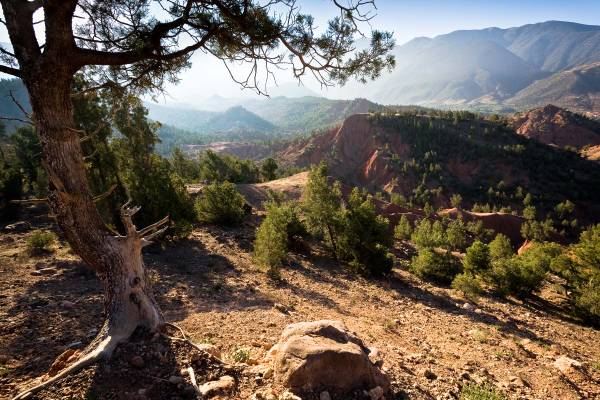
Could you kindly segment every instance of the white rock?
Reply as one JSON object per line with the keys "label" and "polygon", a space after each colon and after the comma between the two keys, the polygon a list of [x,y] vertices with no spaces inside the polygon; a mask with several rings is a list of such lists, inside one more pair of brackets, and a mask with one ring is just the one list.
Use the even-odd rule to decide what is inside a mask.
{"label": "white rock", "polygon": [[219,392],[227,392],[231,390],[235,385],[235,381],[233,377],[229,376],[224,376],[219,379],[220,380],[207,382],[200,386],[199,390],[202,396],[209,396],[215,394]]}
{"label": "white rock", "polygon": [[571,371],[571,370],[580,368],[582,365],[580,362],[565,356],[559,356],[555,361],[553,365],[562,372],[565,373]]}

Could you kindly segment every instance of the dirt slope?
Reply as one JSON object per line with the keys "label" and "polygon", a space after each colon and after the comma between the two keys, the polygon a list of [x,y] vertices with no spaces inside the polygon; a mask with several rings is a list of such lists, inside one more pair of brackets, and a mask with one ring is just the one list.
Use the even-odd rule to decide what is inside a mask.
{"label": "dirt slope", "polygon": [[511,123],[516,132],[526,137],[534,139],[546,144],[555,145],[560,147],[571,146],[580,149],[586,146],[593,146],[600,145],[600,123],[585,118],[553,105],[546,105],[546,106],[534,109],[522,114],[518,114],[512,118]]}
{"label": "dirt slope", "polygon": [[[486,296],[477,304],[467,303],[452,290],[421,283],[405,270],[403,261],[409,252],[400,245],[395,252],[402,258],[390,277],[380,280],[367,280],[351,275],[323,254],[321,249],[313,243],[310,253],[292,254],[280,281],[272,281],[256,270],[252,262],[251,245],[258,220],[254,217],[240,228],[224,229],[208,226],[196,226],[188,240],[168,245],[162,251],[158,246],[148,248],[145,257],[165,317],[183,327],[194,341],[214,343],[230,363],[233,351],[247,349],[251,360],[260,360],[288,323],[326,318],[340,319],[369,345],[381,349],[385,368],[392,377],[395,399],[455,399],[462,385],[472,382],[486,382],[502,391],[509,399],[596,399],[600,397],[600,332],[580,325],[563,316],[560,296],[547,287],[539,300],[527,305],[513,299],[505,301]],[[31,231],[21,233],[3,232],[0,241],[0,398],[8,398],[32,379],[48,370],[54,359],[67,347],[81,348],[89,342],[102,320],[100,287],[97,281],[70,252],[64,242],[51,253],[32,258],[24,252],[25,242]],[[152,394],[170,391],[170,398],[186,399],[187,378],[178,372],[187,361],[178,348],[161,341],[151,346],[174,356],[162,364],[134,344],[119,351],[140,351],[146,362],[142,367],[132,367],[119,356],[106,367],[94,367],[64,381],[39,395],[37,399],[160,399]],[[270,379],[260,379],[242,364],[241,372],[229,371],[237,380],[236,390],[225,399],[249,399],[256,391],[282,393]],[[564,355],[582,363],[581,367],[559,371],[554,363]],[[183,379],[183,383],[172,384],[168,381],[173,374]],[[198,370],[200,383],[211,374]],[[53,224],[45,222],[44,227],[55,229]]]}

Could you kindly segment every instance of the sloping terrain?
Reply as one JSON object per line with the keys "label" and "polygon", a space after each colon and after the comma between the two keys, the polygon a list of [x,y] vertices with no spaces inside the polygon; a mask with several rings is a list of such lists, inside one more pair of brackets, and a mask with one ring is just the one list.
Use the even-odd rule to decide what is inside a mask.
{"label": "sloping terrain", "polygon": [[[502,300],[486,296],[477,303],[466,302],[455,291],[421,282],[405,270],[404,262],[411,252],[399,243],[395,251],[400,260],[390,277],[379,280],[368,280],[350,274],[326,256],[318,245],[312,244],[309,252],[291,254],[289,264],[282,269],[282,279],[275,281],[258,272],[252,262],[251,245],[258,220],[253,217],[241,227],[226,229],[210,226],[196,226],[188,240],[149,248],[144,257],[152,278],[158,301],[167,319],[180,325],[195,343],[214,343],[227,363],[233,363],[232,354],[241,349],[250,353],[248,364],[260,361],[288,323],[328,318],[341,320],[370,346],[380,349],[384,369],[392,376],[394,398],[418,400],[456,398],[462,386],[474,382],[492,385],[511,399],[594,399],[600,397],[600,333],[562,315],[562,297],[553,292],[551,282],[536,301],[525,304],[516,299]],[[49,369],[53,361],[66,348],[80,348],[87,345],[102,321],[100,284],[62,241],[53,252],[31,257],[24,251],[31,230],[19,233],[4,231],[0,240],[0,397],[7,398]],[[121,346],[107,367],[94,366],[64,380],[33,398],[39,399],[153,399],[158,394],[181,398],[189,397],[189,378],[179,370],[194,357],[176,344],[161,339],[144,348],[135,343]],[[205,369],[195,369],[200,382],[223,373],[236,377],[236,387],[231,395],[216,398],[249,399],[255,392],[280,394],[282,390],[269,379],[253,373],[252,365],[241,364],[221,371],[203,363]],[[27,217],[34,227],[56,229],[49,220]],[[133,366],[126,356],[139,355],[145,362]],[[582,364],[578,367],[569,367],[565,357]]]}
{"label": "sloping terrain", "polygon": [[564,71],[558,72],[546,78],[538,80],[505,101],[505,103],[521,109],[540,106],[547,104],[553,104],[574,111],[589,113],[593,116],[600,117],[600,62],[586,64]]}
{"label": "sloping terrain", "polygon": [[579,149],[588,146],[588,147],[600,145],[600,122],[594,121],[553,105],[548,105],[543,107],[534,109],[524,113],[515,114],[511,119],[511,124],[517,133],[526,137],[537,140],[543,143],[562,147],[569,146]]}
{"label": "sloping terrain", "polygon": [[559,202],[569,199],[581,207],[582,217],[596,216],[600,201],[600,192],[580,188],[600,187],[600,167],[574,153],[526,139],[501,123],[458,114],[423,115],[412,113],[360,115],[348,117],[340,127],[296,143],[279,153],[280,161],[303,167],[323,161],[328,163],[330,173],[347,184],[367,187],[372,191],[384,190],[401,194],[414,203],[424,205],[427,201],[435,206],[449,207],[449,196],[458,192],[465,202],[465,209],[477,203],[489,202],[519,208],[522,204],[523,193],[532,193],[545,207],[552,208]]}

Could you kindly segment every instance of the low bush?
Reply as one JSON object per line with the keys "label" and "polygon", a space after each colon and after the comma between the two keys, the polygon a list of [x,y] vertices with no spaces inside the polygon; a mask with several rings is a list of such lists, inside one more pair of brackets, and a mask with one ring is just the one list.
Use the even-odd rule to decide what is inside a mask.
{"label": "low bush", "polygon": [[499,392],[491,386],[483,385],[473,383],[462,387],[459,400],[506,400],[506,397]]}
{"label": "low bush", "polygon": [[482,294],[483,290],[479,281],[476,276],[466,272],[457,275],[452,282],[451,287],[461,292],[468,299],[472,301],[476,301]]}
{"label": "low bush", "polygon": [[532,293],[540,290],[543,283],[550,268],[553,259],[558,256],[560,250],[554,245],[537,245],[524,253],[510,258],[506,258],[498,260],[492,263],[492,267],[487,275],[492,283],[501,294],[510,294],[520,296],[526,296]]}
{"label": "low bush", "polygon": [[418,255],[413,258],[410,269],[415,274],[421,278],[430,281],[441,284],[450,284],[453,280],[462,270],[459,260],[448,251],[440,253],[429,247],[421,247],[418,251]]}
{"label": "low bush", "polygon": [[27,240],[27,246],[29,251],[32,252],[49,251],[55,243],[57,241],[57,237],[55,233],[50,231],[45,231],[37,230],[31,234],[31,235]]}
{"label": "low bush", "polygon": [[239,223],[243,220],[245,213],[244,208],[245,200],[243,196],[237,192],[235,185],[229,182],[218,183],[216,182],[204,187],[199,197],[196,201],[195,207],[198,219],[202,222],[229,225],[234,225]]}
{"label": "low bush", "polygon": [[254,244],[254,261],[262,271],[273,277],[279,277],[279,268],[287,256],[289,244],[294,235],[303,233],[303,229],[298,216],[298,208],[296,204],[292,203],[285,203],[279,204],[275,202],[270,202],[266,205],[267,211],[267,215],[257,230],[256,237]]}

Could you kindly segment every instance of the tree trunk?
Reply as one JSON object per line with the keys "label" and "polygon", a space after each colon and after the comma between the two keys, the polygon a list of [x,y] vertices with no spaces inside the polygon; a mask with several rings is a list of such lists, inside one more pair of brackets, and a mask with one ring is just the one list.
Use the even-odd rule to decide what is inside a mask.
{"label": "tree trunk", "polygon": [[[59,225],[73,249],[97,274],[103,285],[104,295],[105,324],[99,335],[89,348],[103,341],[108,337],[112,338],[111,347],[128,338],[139,325],[155,330],[162,321],[162,316],[152,294],[151,287],[146,277],[141,248],[148,243],[141,232],[136,231],[131,218],[137,209],[122,208],[122,216],[127,232],[125,236],[117,235],[106,227],[96,207],[88,185],[79,134],[74,122],[71,95],[72,75],[66,74],[61,78],[59,73],[49,71],[37,80],[25,80],[30,96],[34,119],[42,147],[42,162],[49,179],[49,203]],[[112,349],[108,350],[102,355],[110,355]]]}

